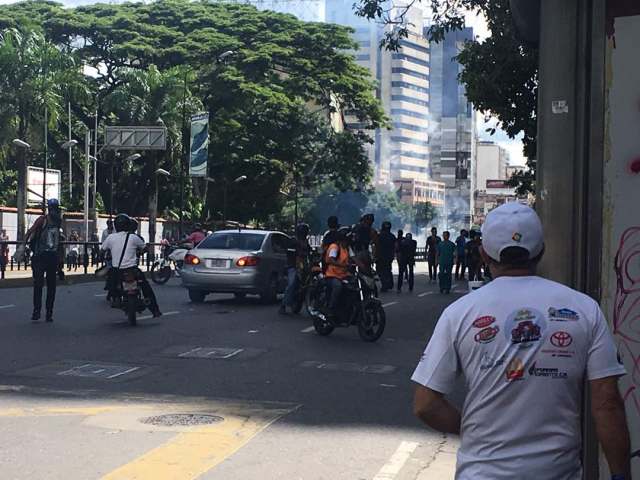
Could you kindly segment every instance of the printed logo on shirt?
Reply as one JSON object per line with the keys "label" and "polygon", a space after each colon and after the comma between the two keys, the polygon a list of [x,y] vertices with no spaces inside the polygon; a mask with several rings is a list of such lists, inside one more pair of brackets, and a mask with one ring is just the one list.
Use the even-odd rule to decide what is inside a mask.
{"label": "printed logo on shirt", "polygon": [[481,343],[484,344],[489,343],[493,341],[497,335],[499,331],[498,325],[493,327],[487,327],[483,329],[475,334],[474,339],[477,343]]}
{"label": "printed logo on shirt", "polygon": [[511,329],[505,329],[505,336],[512,344],[516,345],[520,348],[526,348],[531,346],[542,338],[543,333],[546,326],[546,322],[542,313],[533,309],[527,308],[525,309],[520,309],[512,313],[508,318],[507,323],[511,321],[517,324]]}
{"label": "printed logo on shirt", "polygon": [[580,317],[578,313],[572,310],[567,308],[563,308],[557,309],[551,306],[548,310],[549,321],[578,321]]}
{"label": "printed logo on shirt", "polygon": [[483,328],[487,327],[493,323],[495,322],[496,318],[492,316],[482,316],[474,320],[474,321],[472,325],[477,328]]}
{"label": "printed logo on shirt", "polygon": [[506,381],[509,382],[517,380],[522,380],[524,375],[524,365],[522,361],[517,358],[513,358],[508,364],[505,370]]}
{"label": "printed logo on shirt", "polygon": [[529,375],[533,376],[542,377],[547,377],[557,379],[566,379],[568,375],[567,372],[563,372],[556,368],[546,368],[538,367],[535,361],[529,369]]}
{"label": "printed logo on shirt", "polygon": [[513,240],[516,242],[521,242],[522,236],[522,234],[515,232],[512,237],[512,241]]}
{"label": "printed logo on shirt", "polygon": [[561,348],[565,348],[571,345],[573,341],[572,336],[568,332],[562,331],[556,331],[551,335],[550,339],[550,343],[556,347]]}
{"label": "printed logo on shirt", "polygon": [[540,340],[541,336],[541,330],[540,326],[531,321],[519,322],[518,326],[511,331],[511,339],[512,343],[517,344],[523,344],[527,343],[536,342]]}
{"label": "printed logo on shirt", "polygon": [[480,367],[480,371],[492,369],[499,366],[503,365],[506,359],[504,355],[496,359],[495,357],[485,352],[481,358]]}

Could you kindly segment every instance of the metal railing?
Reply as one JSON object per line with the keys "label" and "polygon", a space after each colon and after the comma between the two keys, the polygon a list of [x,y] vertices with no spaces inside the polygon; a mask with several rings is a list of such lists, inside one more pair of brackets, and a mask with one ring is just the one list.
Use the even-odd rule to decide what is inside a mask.
{"label": "metal railing", "polygon": [[[104,253],[100,251],[100,242],[80,242],[66,241],[62,243],[64,247],[65,256],[63,269],[68,272],[81,270],[85,274],[89,273],[89,269],[96,269],[106,264],[106,259]],[[0,280],[6,278],[6,272],[23,271],[30,271],[32,254],[27,250],[24,257],[21,261],[17,261],[15,257],[15,249],[22,244],[21,242],[9,241],[7,242],[0,242]],[[150,271],[154,262],[161,257],[162,247],[160,243],[148,244],[153,247],[153,253],[145,252],[138,257],[138,266],[143,270]],[[9,251],[5,258],[4,251]]]}

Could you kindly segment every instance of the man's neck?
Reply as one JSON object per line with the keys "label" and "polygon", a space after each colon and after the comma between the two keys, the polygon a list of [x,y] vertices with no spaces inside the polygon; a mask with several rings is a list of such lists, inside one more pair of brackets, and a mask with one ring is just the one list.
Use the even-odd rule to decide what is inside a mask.
{"label": "man's neck", "polygon": [[536,276],[536,271],[529,269],[507,269],[503,270],[497,269],[492,268],[491,271],[495,279],[501,277],[517,277]]}

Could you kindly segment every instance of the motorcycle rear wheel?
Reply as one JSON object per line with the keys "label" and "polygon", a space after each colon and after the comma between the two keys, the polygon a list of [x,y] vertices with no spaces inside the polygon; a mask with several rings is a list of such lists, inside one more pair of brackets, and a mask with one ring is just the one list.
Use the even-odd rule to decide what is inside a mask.
{"label": "motorcycle rear wheel", "polygon": [[161,262],[155,261],[152,267],[151,274],[151,278],[154,283],[159,284],[165,284],[170,278],[172,274],[172,270],[170,266],[165,264],[165,265],[161,267]]}
{"label": "motorcycle rear wheel", "polygon": [[335,327],[330,323],[326,321],[316,317],[313,323],[314,328],[318,335],[325,336],[330,335],[333,331]]}
{"label": "motorcycle rear wheel", "polygon": [[137,326],[137,302],[138,298],[137,294],[127,294],[127,302],[126,309],[128,320],[131,326]]}
{"label": "motorcycle rear wheel", "polygon": [[366,342],[376,342],[382,335],[386,325],[386,316],[382,305],[378,302],[372,302],[364,306],[364,312],[365,318],[362,318],[358,326],[359,337]]}

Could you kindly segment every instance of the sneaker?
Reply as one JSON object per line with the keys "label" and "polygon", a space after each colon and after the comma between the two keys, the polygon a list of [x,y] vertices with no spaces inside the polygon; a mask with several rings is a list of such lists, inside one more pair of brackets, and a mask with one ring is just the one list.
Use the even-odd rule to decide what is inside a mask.
{"label": "sneaker", "polygon": [[40,311],[36,310],[34,310],[32,314],[31,319],[32,322],[36,322],[40,320],[41,315]]}

